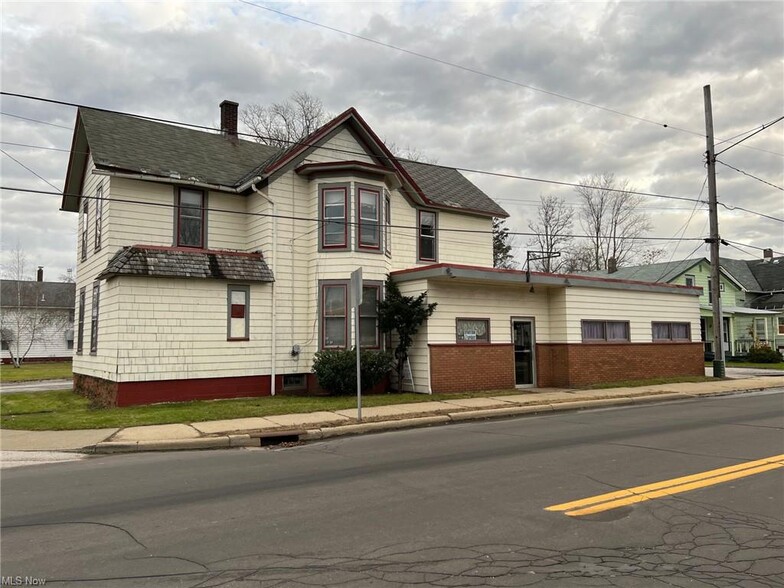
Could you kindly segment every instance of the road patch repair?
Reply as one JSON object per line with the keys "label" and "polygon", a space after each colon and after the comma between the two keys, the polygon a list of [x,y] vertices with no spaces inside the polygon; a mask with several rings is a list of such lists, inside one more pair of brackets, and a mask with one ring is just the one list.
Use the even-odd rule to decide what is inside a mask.
{"label": "road patch repair", "polygon": [[646,501],[707,487],[718,484],[784,467],[784,454],[783,454],[668,480],[621,490],[544,508],[545,511],[560,512],[573,517],[594,514]]}

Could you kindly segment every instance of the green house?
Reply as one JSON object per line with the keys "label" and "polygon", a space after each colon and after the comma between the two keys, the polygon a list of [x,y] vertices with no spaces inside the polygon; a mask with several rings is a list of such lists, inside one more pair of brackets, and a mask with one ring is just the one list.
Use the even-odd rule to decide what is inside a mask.
{"label": "green house", "polygon": [[[720,257],[720,292],[724,325],[723,334],[725,355],[729,357],[744,356],[755,341],[765,343],[780,351],[784,351],[784,257],[773,258],[770,250],[766,250],[766,258],[759,260],[738,260]],[[655,282],[701,287],[703,291],[700,297],[701,315],[701,337],[707,354],[713,353],[713,326],[710,261],[701,257],[662,263],[619,268],[614,272],[602,271],[589,274],[627,280]]]}

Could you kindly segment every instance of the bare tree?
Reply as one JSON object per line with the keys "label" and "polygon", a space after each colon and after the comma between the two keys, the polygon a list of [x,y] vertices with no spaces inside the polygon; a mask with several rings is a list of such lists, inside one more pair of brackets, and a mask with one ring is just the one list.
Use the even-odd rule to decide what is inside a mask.
{"label": "bare tree", "polygon": [[519,266],[512,251],[517,247],[517,235],[510,234],[509,228],[505,226],[506,219],[494,217],[492,227],[493,249],[493,267],[505,269],[514,269]]}
{"label": "bare tree", "polygon": [[283,102],[268,105],[250,104],[241,110],[240,119],[251,131],[258,142],[284,149],[306,137],[326,123],[331,117],[326,111],[320,99],[304,91],[296,91]]}
{"label": "bare tree", "polygon": [[567,263],[567,253],[573,239],[570,235],[574,213],[573,209],[567,205],[564,199],[556,195],[540,195],[540,204],[537,211],[537,216],[528,222],[528,227],[536,235],[528,241],[527,245],[550,256],[557,252],[564,253],[559,257],[547,257],[532,262],[532,269],[552,273],[562,271]]}
{"label": "bare tree", "polygon": [[662,248],[655,247],[651,247],[644,250],[639,256],[639,261],[640,265],[649,265],[657,263],[665,256],[666,250]]}
{"label": "bare tree", "polygon": [[384,143],[389,150],[395,157],[428,164],[436,164],[439,160],[436,158],[432,158],[428,156],[418,148],[407,145],[405,147],[401,147],[394,141],[383,140]]}
{"label": "bare tree", "polygon": [[612,173],[603,173],[580,180],[581,187],[575,188],[580,198],[581,204],[578,214],[579,221],[588,238],[591,254],[589,270],[602,270],[607,268],[608,260],[614,257],[617,267],[630,263],[648,244],[642,239],[653,226],[649,216],[639,209],[643,198],[633,193],[633,189],[627,180],[617,180]]}
{"label": "bare tree", "polygon": [[9,351],[13,366],[19,369],[35,343],[45,342],[47,335],[53,331],[63,331],[71,324],[70,314],[64,304],[73,305],[72,297],[69,301],[46,299],[44,282],[32,281],[27,271],[26,257],[18,243],[15,250],[9,253],[10,262],[2,268],[4,279],[0,293],[0,305],[2,309],[0,316],[0,337],[2,337],[3,348]]}

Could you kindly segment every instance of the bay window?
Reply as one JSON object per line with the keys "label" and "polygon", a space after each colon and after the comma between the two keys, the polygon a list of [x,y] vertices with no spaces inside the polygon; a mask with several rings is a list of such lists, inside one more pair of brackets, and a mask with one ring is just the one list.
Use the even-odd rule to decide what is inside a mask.
{"label": "bay window", "polygon": [[346,284],[322,284],[321,301],[321,348],[326,349],[341,349],[347,346],[348,323],[347,318],[348,289]]}
{"label": "bay window", "polygon": [[363,249],[380,249],[380,191],[362,187],[357,188],[357,200],[358,222],[359,230],[357,231],[358,241],[358,248]]}
{"label": "bay window", "polygon": [[370,348],[380,348],[380,343],[377,316],[377,303],[381,290],[380,286],[372,285],[374,286],[363,286],[363,301],[360,307],[360,346]]}
{"label": "bay window", "polygon": [[348,199],[348,186],[337,186],[335,187],[325,187],[320,190],[321,232],[320,244],[322,249],[344,249],[348,247],[348,228],[347,221]]}

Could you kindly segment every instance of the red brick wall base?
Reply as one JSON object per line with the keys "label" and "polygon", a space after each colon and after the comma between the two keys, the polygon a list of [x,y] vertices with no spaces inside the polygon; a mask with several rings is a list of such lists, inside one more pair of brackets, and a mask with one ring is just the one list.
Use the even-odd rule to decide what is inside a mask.
{"label": "red brick wall base", "polygon": [[270,396],[270,376],[257,376],[193,379],[167,380],[139,382],[115,382],[87,375],[74,374],[74,391],[90,399],[95,405],[103,407],[116,406],[125,406],[166,402],[264,396]]}
{"label": "red brick wall base", "polygon": [[704,376],[704,359],[702,342],[690,343],[565,344],[536,344],[537,387],[580,387],[594,384],[665,377],[690,376]]}
{"label": "red brick wall base", "polygon": [[431,388],[434,393],[450,393],[474,390],[486,390],[514,388],[515,384],[513,345],[508,344],[432,344],[429,346],[430,356]]}

